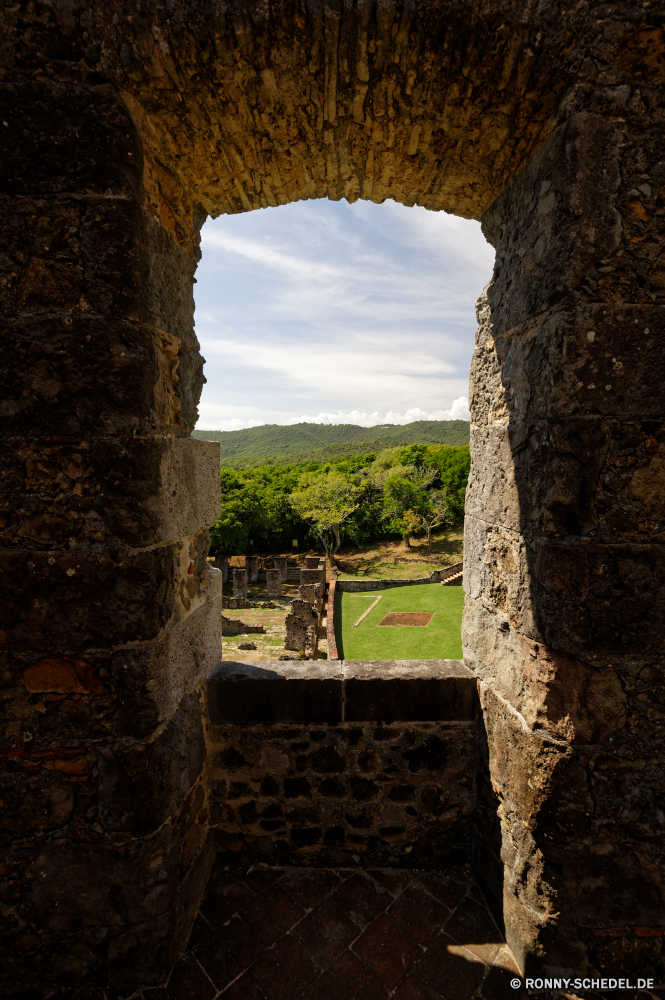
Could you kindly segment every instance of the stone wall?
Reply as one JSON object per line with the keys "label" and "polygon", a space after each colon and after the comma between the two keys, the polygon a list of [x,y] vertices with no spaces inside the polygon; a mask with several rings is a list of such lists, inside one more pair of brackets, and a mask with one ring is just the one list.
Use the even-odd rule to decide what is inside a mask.
{"label": "stone wall", "polygon": [[[470,816],[475,806],[478,739],[473,678],[458,661],[365,664],[346,661],[330,667],[321,664],[298,667],[222,663],[208,683],[212,796],[211,822],[216,826],[218,849],[232,862],[242,858],[276,863],[336,865],[371,864],[424,867],[470,860]],[[448,721],[421,721],[435,715]],[[265,721],[254,721],[261,712]]]}
{"label": "stone wall", "polygon": [[441,583],[454,576],[462,569],[462,563],[457,563],[452,566],[433,571],[429,576],[415,579],[379,579],[375,580],[367,579],[337,579],[336,583],[338,591],[342,591],[354,593],[377,590],[390,589],[397,587],[425,585],[435,583]]}
{"label": "stone wall", "polygon": [[227,636],[234,636],[252,633],[263,633],[265,630],[263,625],[249,625],[238,619],[232,619],[222,616],[221,623],[221,627],[222,635]]}
{"label": "stone wall", "polygon": [[522,968],[569,973],[595,966],[626,975],[662,967],[665,868],[662,855],[663,697],[663,341],[663,130],[665,43],[659,6],[499,0],[330,5],[192,0],[167,5],[81,0],[77,4],[4,4],[0,9],[0,119],[3,136],[0,266],[2,444],[0,589],[4,741],[2,745],[2,975],[23,984],[34,977],[144,982],[160,981],[188,930],[189,914],[210,863],[202,721],[195,692],[219,653],[218,582],[206,561],[208,527],[218,515],[216,447],[191,440],[204,363],[194,334],[192,287],[204,217],[319,197],[397,201],[480,219],[497,252],[495,276],[482,306],[471,388],[473,463],[467,498],[465,656],[480,680],[488,767],[477,824],[477,863]]}
{"label": "stone wall", "polygon": [[660,384],[665,366],[659,333],[665,302],[655,260],[665,249],[662,216],[653,199],[664,182],[665,145],[643,98],[626,85],[613,92],[618,103],[611,109],[598,97],[591,110],[575,115],[556,131],[525,170],[483,217],[483,230],[498,250],[494,277],[478,305],[479,326],[471,376],[472,466],[466,499],[463,655],[479,679],[487,736],[488,781],[482,794],[477,833],[477,872],[506,923],[507,941],[526,968],[543,967],[584,971],[586,965],[638,975],[640,968],[662,969],[665,902],[665,829],[660,809],[665,771],[665,688],[660,638],[665,630],[665,512],[662,485],[665,403]]}

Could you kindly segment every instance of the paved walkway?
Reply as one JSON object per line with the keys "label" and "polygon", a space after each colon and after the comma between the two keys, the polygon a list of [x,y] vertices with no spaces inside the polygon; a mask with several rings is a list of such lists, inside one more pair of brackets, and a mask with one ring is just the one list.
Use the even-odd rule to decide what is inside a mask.
{"label": "paved walkway", "polygon": [[[20,1000],[260,1000],[473,1000],[521,1000],[532,994],[511,985],[518,969],[468,871],[461,867],[448,874],[389,869],[371,871],[257,867],[232,872],[220,866],[214,871],[195,922],[186,954],[177,964],[166,987],[137,990],[107,989],[60,990],[38,989],[0,994]],[[546,991],[541,997],[576,1000],[578,995]],[[583,993],[583,998],[600,997],[595,993]]]}

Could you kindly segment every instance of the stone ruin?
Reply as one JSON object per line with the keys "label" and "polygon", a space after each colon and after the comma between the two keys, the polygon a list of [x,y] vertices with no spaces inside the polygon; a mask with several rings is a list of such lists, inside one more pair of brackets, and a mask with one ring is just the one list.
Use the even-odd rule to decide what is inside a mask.
{"label": "stone ruin", "polygon": [[222,616],[222,636],[235,636],[253,633],[264,633],[265,629],[262,624],[256,625],[247,624],[238,619],[232,619]]}
{"label": "stone ruin", "polygon": [[325,562],[315,557],[306,557],[306,568],[300,571],[301,583],[299,589],[299,599],[292,601],[290,613],[286,617],[286,630],[285,649],[308,652],[312,658],[316,658],[318,651],[318,637],[323,614],[326,575]]}
{"label": "stone ruin", "polygon": [[469,860],[522,971],[664,976],[665,855],[662,810],[665,768],[664,340],[665,44],[660,4],[448,0],[351,4],[186,0],[173,4],[79,0],[74,4],[5,4],[1,11],[2,242],[0,248],[2,450],[2,740],[1,975],[21,984],[56,978],[116,984],[162,983],[186,938],[215,854],[205,684],[219,657],[222,574],[207,563],[208,529],[219,517],[219,446],[192,439],[204,367],[193,325],[193,284],[204,218],[320,197],[395,201],[478,219],[497,254],[493,277],[478,304],[478,329],[470,379],[472,469],[466,494],[463,656],[477,683],[480,725]]}

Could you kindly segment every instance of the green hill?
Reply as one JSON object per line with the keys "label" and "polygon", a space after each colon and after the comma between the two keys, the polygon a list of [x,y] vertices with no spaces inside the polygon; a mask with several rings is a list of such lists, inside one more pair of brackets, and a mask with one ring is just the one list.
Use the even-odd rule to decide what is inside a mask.
{"label": "green hill", "polygon": [[368,428],[350,424],[330,425],[326,424],[302,423],[291,425],[263,425],[253,428],[231,432],[194,430],[192,436],[197,439],[220,441],[221,465],[242,468],[333,460],[369,452],[378,452],[386,448],[416,444],[432,444],[465,445],[469,443],[470,423],[462,420],[444,421],[418,421],[404,425],[380,425]]}

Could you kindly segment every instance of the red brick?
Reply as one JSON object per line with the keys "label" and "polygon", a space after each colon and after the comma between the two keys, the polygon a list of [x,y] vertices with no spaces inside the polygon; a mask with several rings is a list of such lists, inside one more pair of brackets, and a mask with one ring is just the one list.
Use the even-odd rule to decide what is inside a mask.
{"label": "red brick", "polygon": [[359,928],[351,920],[332,900],[327,899],[319,907],[305,917],[293,932],[322,969],[326,969],[355,939],[359,934]]}
{"label": "red brick", "polygon": [[449,915],[448,909],[436,900],[419,885],[415,884],[407,889],[389,909],[388,913],[397,924],[405,928],[411,936],[418,944],[427,945],[430,940],[438,934]]}
{"label": "red brick", "polygon": [[392,898],[372,882],[358,873],[354,873],[332,897],[335,903],[349,915],[353,921],[361,927],[365,927],[389,906]]}
{"label": "red brick", "polygon": [[504,943],[503,937],[496,927],[486,908],[471,898],[466,898],[445,925],[446,934],[477,956],[487,965],[491,964]]}
{"label": "red brick", "polygon": [[317,870],[296,869],[287,873],[280,883],[301,907],[310,909],[316,906],[330,893],[340,886],[340,879],[333,872]]}
{"label": "red brick", "polygon": [[296,1000],[314,981],[320,974],[320,970],[312,958],[299,942],[291,935],[285,935],[274,948],[264,953],[251,971],[252,977],[260,989],[268,1000]]}
{"label": "red brick", "polygon": [[462,957],[448,951],[448,946],[459,947],[453,940],[442,933],[432,944],[425,957],[418,967],[417,972],[426,982],[444,995],[447,1000],[470,1000],[485,975],[485,967],[482,963],[469,961]]}
{"label": "red brick", "polygon": [[213,883],[212,892],[210,883],[200,909],[202,914],[213,926],[217,930],[255,896],[243,881],[236,879],[223,883],[221,878],[217,883]]}
{"label": "red brick", "polygon": [[170,977],[167,987],[157,989],[145,990],[145,1000],[190,1000],[194,997],[198,1000],[211,1000],[216,995],[216,991],[202,971],[198,963],[193,956],[188,955],[177,963]]}
{"label": "red brick", "polygon": [[224,988],[244,971],[253,962],[260,956],[263,948],[241,919],[236,914],[224,929],[205,941],[194,950],[195,955],[212,981],[220,990]]}
{"label": "red brick", "polygon": [[342,984],[350,990],[354,1000],[380,1000],[388,996],[387,991],[380,981],[363,963],[356,955],[347,950],[333,966],[331,970]]}
{"label": "red brick", "polygon": [[409,975],[400,985],[393,995],[393,1000],[443,1000],[442,996],[426,983],[415,975]]}
{"label": "red brick", "polygon": [[389,989],[394,989],[409,969],[422,956],[422,951],[405,930],[399,927],[386,915],[382,914],[363,934],[354,947],[355,952]]}
{"label": "red brick", "polygon": [[272,944],[302,918],[304,911],[288,894],[280,885],[274,885],[257,896],[242,909],[240,914],[242,918],[259,941],[265,946]]}

